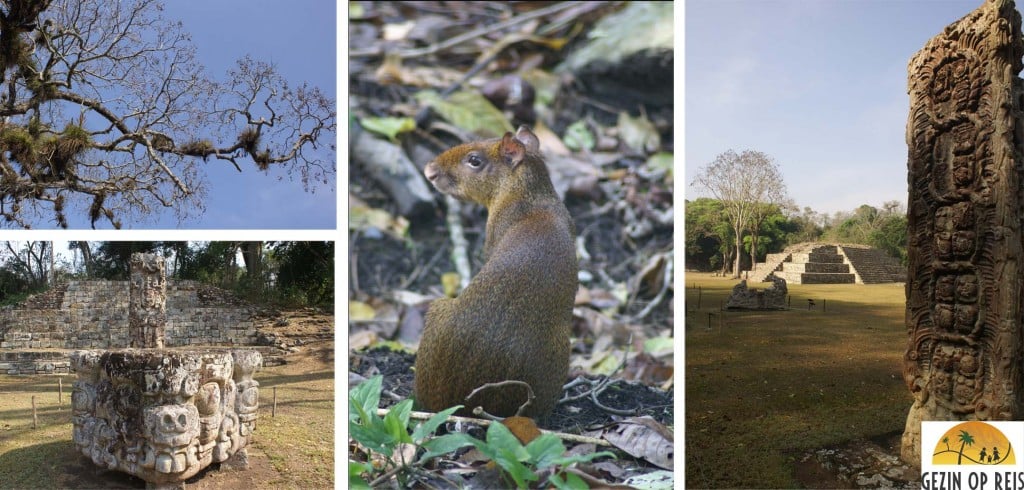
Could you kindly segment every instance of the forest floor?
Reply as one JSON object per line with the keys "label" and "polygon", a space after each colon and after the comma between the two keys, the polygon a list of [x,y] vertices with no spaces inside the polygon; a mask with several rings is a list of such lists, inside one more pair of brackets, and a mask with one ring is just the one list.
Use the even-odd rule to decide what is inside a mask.
{"label": "forest floor", "polygon": [[[290,347],[283,356],[285,364],[261,368],[254,377],[260,384],[260,407],[254,439],[247,448],[249,469],[242,471],[223,470],[216,463],[187,481],[187,487],[192,489],[322,488],[334,488],[334,316],[314,309],[284,311],[273,320],[257,326],[262,333],[270,331]],[[100,470],[74,447],[71,437],[70,393],[73,376],[63,376],[63,404],[58,403],[57,376],[0,376],[0,488],[145,488],[145,481],[119,472]],[[38,428],[32,429],[32,396],[37,400]],[[277,400],[275,412],[273,400],[275,390]]]}

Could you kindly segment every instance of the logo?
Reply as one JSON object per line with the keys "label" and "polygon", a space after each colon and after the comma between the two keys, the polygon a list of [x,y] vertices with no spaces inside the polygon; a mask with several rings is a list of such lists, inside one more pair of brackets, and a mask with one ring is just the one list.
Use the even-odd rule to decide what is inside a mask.
{"label": "logo", "polygon": [[921,427],[921,488],[925,490],[1024,490],[1024,458],[1018,461],[1017,451],[1024,447],[1024,421],[923,421]]}
{"label": "logo", "polygon": [[980,421],[967,421],[954,426],[943,434],[933,450],[931,464],[936,465],[1016,465],[1015,453],[1008,437],[999,429],[991,424]]}

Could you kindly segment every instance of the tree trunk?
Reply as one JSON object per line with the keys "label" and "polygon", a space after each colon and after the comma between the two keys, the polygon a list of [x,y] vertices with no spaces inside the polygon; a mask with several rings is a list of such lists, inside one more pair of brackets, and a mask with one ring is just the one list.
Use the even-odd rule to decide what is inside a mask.
{"label": "tree trunk", "polygon": [[738,226],[735,230],[736,238],[736,252],[734,265],[733,272],[733,278],[740,278],[741,259],[742,247],[742,241],[741,230]]}
{"label": "tree trunk", "polygon": [[83,266],[85,270],[86,277],[93,278],[93,259],[91,254],[91,250],[87,241],[78,241],[77,244],[78,249],[82,255]]}
{"label": "tree trunk", "polygon": [[258,241],[256,242],[243,242],[241,245],[242,254],[246,269],[246,275],[248,276],[250,285],[256,292],[262,292],[264,288],[263,267],[263,242]]}
{"label": "tree trunk", "polygon": [[756,267],[756,260],[758,237],[758,235],[755,231],[751,236],[751,252],[750,250],[751,264],[750,271],[754,271]]}

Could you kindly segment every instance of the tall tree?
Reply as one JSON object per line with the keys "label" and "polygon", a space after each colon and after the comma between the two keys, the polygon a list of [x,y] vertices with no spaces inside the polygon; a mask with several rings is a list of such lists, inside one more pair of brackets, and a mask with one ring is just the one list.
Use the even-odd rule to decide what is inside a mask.
{"label": "tall tree", "polygon": [[[724,204],[724,209],[732,224],[735,235],[735,263],[732,276],[738,278],[740,274],[741,253],[743,246],[743,231],[753,229],[755,216],[760,216],[758,207],[775,199],[780,199],[776,204],[781,204],[785,191],[780,169],[771,157],[759,151],[747,150],[738,155],[731,149],[717,156],[715,160],[698,171],[692,185],[705,189]],[[782,189],[782,199],[777,196],[777,189]]]}
{"label": "tall tree", "polygon": [[336,127],[334,101],[315,87],[288,85],[271,64],[248,58],[240,59],[223,80],[212,78],[196,60],[196,50],[181,23],[162,18],[163,5],[157,0],[0,0],[0,216],[6,226],[31,227],[49,215],[59,226],[67,228],[67,211],[88,218],[94,228],[98,221],[120,229],[124,219],[138,218],[160,208],[171,208],[182,216],[201,209],[205,186],[203,164],[209,161],[229,164],[240,171],[245,164],[263,171],[276,165],[299,177],[307,189],[312,182],[332,182],[336,167],[333,144]]}
{"label": "tall tree", "polygon": [[42,241],[14,242],[4,241],[6,267],[22,278],[30,288],[38,289],[46,286],[51,273],[53,249],[52,251],[52,242]]}

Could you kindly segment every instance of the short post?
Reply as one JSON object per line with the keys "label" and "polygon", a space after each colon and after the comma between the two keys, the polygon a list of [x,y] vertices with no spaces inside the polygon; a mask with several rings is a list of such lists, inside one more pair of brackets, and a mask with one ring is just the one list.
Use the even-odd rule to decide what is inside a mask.
{"label": "short post", "polygon": [[273,392],[272,409],[272,418],[276,417],[277,395],[277,387],[275,386],[272,391]]}
{"label": "short post", "polygon": [[31,398],[32,410],[33,425],[33,429],[38,429],[38,423],[36,405],[36,396],[32,394]]}
{"label": "short post", "polygon": [[827,308],[826,301],[825,299],[822,299],[822,313],[827,312]]}
{"label": "short post", "polygon": [[703,287],[699,286],[697,287],[698,293],[697,306],[697,310],[700,310],[702,298],[702,288]]}
{"label": "short post", "polygon": [[709,312],[708,315],[708,319],[707,328],[710,330],[712,327],[711,323],[712,321],[713,313]]}
{"label": "short post", "polygon": [[58,407],[62,407],[62,378],[58,378]]}
{"label": "short post", "polygon": [[792,297],[791,295],[787,295],[787,308],[789,308],[791,307],[791,303]]}

